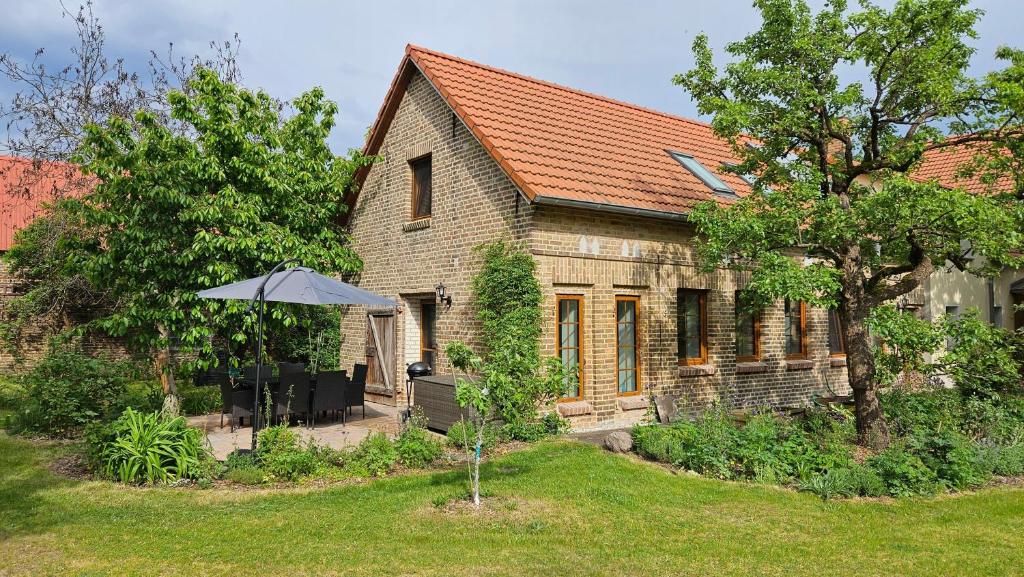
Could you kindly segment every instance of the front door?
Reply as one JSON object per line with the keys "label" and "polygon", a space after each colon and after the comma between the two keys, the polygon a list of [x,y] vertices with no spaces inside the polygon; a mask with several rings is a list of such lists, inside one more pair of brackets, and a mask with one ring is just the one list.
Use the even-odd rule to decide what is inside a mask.
{"label": "front door", "polygon": [[[367,385],[376,387],[380,389],[387,389],[388,393],[393,393],[395,374],[396,337],[395,324],[395,317],[393,313],[373,313],[368,316],[366,336],[366,363],[368,367],[367,376]],[[392,383],[385,378],[385,370]]]}

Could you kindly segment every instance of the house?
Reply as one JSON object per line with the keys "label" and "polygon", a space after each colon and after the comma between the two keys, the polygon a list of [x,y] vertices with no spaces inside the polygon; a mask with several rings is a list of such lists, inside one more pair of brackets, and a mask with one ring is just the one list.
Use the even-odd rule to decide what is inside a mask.
{"label": "house", "polygon": [[[961,271],[948,264],[928,278],[919,291],[922,318],[934,320],[945,314],[956,316],[970,309],[977,309],[985,320],[996,326],[1012,330],[1024,330],[1024,312],[1017,307],[1024,304],[1024,270],[1005,268],[997,278],[986,279]],[[926,152],[921,164],[911,177],[923,181],[932,181],[949,188],[961,188],[975,194],[987,194],[994,190],[1012,190],[1013,185],[1009,176],[988,184],[976,176],[961,175],[961,168],[971,162],[978,151],[969,146],[958,146],[944,149],[937,149]]]}
{"label": "house", "polygon": [[[51,161],[36,161],[21,157],[0,156],[0,322],[7,320],[10,301],[24,292],[27,288],[25,281],[12,274],[4,257],[14,243],[15,234],[47,211],[46,204],[63,197],[80,195],[94,182],[73,164]],[[46,352],[49,337],[72,319],[54,319],[48,326],[34,324],[24,330],[15,350],[5,346],[0,347],[0,372],[30,366]],[[109,339],[91,336],[81,343],[88,350],[124,355],[124,348]]]}
{"label": "house", "polygon": [[[481,265],[473,247],[501,238],[521,243],[535,258],[547,308],[542,350],[579,368],[579,386],[557,404],[577,429],[635,422],[646,413],[648,393],[679,394],[682,409],[696,411],[718,401],[735,407],[804,405],[812,396],[849,393],[842,345],[830,312],[798,302],[779,302],[754,317],[735,304],[745,276],[727,269],[704,275],[698,271],[692,229],[685,216],[696,203],[711,199],[728,204],[752,191],[744,177],[719,172],[719,166],[736,161],[728,143],[716,137],[709,125],[624,103],[409,45],[370,134],[364,151],[381,160],[357,176],[361,186],[351,199],[349,225],[355,248],[366,265],[357,282],[364,288],[400,299],[400,311],[350,311],[343,320],[343,365],[369,363],[368,392],[374,401],[403,404],[406,364],[425,359],[439,373],[451,372],[443,347],[454,338],[473,342],[477,325],[471,305],[470,281]],[[438,299],[441,285],[451,301]]]}

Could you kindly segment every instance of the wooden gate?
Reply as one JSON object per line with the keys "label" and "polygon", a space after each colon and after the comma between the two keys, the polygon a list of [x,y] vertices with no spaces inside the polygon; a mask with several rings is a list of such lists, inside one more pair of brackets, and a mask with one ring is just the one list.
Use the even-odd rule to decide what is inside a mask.
{"label": "wooden gate", "polygon": [[367,319],[366,342],[366,363],[368,367],[367,384],[376,388],[385,390],[390,394],[394,393],[393,381],[395,377],[396,347],[396,332],[395,317],[392,312],[369,313]]}

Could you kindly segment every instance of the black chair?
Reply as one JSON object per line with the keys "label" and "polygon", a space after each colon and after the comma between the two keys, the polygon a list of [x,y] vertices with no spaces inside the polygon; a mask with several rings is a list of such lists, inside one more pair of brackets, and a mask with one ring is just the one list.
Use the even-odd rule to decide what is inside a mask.
{"label": "black chair", "polygon": [[350,415],[352,407],[357,406],[362,407],[362,415],[365,419],[365,404],[364,400],[366,384],[366,380],[368,368],[366,364],[355,364],[351,380],[346,384],[345,391],[345,407]]}
{"label": "black chair", "polygon": [[310,406],[310,379],[308,374],[304,372],[289,371],[281,374],[276,403],[275,416],[283,422],[290,415],[308,415]]}
{"label": "black chair", "polygon": [[305,371],[305,367],[304,363],[279,362],[277,364],[278,370],[278,374],[281,375],[287,372],[301,372]]}
{"label": "black chair", "polygon": [[346,371],[327,371],[318,373],[316,388],[313,396],[312,423],[315,427],[315,416],[322,412],[332,411],[336,413],[340,410],[344,419],[345,408],[345,388],[347,380]]}
{"label": "black chair", "polygon": [[255,392],[251,389],[237,389],[231,391],[231,431],[234,431],[236,418],[241,426],[245,417],[249,417],[251,422],[253,416],[254,398]]}
{"label": "black chair", "polygon": [[224,424],[224,414],[233,414],[233,387],[231,382],[225,372],[225,377],[220,380],[219,384],[222,402],[220,427],[223,428]]}

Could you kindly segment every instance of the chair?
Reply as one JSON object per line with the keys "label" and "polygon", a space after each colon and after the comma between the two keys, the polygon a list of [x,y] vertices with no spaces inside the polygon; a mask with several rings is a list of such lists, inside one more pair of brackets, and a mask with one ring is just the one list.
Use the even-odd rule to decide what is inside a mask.
{"label": "chair", "polygon": [[221,414],[221,420],[220,427],[223,428],[224,424],[224,414],[233,414],[233,387],[231,382],[225,373],[224,379],[220,379],[219,384],[222,403]]}
{"label": "chair", "polygon": [[253,409],[255,398],[255,392],[251,389],[242,389],[240,390],[232,390],[231,395],[231,431],[234,432],[234,428],[235,419],[239,419],[239,423],[242,424],[245,417],[249,417],[252,422]]}
{"label": "chair", "polygon": [[280,419],[287,419],[290,414],[300,415],[308,415],[310,404],[310,382],[309,375],[304,372],[289,371],[281,374],[276,404],[275,415]]}
{"label": "chair", "polygon": [[278,374],[281,375],[287,372],[301,372],[305,371],[305,367],[304,363],[279,362],[277,364],[278,370]]}
{"label": "chair", "polygon": [[315,427],[315,416],[322,411],[341,411],[344,419],[345,403],[345,388],[347,380],[346,371],[326,371],[318,373],[316,390],[313,396],[312,423]]}
{"label": "chair", "polygon": [[366,364],[355,364],[352,379],[346,384],[345,391],[345,407],[350,415],[352,407],[357,406],[362,407],[362,415],[365,419],[365,404],[364,400],[366,384],[366,380],[368,368]]}

